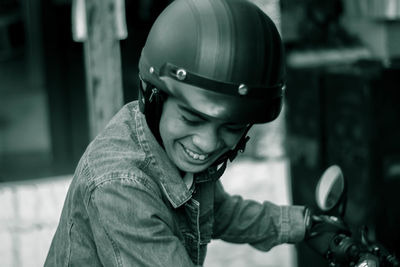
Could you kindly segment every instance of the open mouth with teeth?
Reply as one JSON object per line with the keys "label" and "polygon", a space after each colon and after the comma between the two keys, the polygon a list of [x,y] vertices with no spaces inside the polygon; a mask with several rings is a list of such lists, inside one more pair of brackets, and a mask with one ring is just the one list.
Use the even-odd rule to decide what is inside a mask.
{"label": "open mouth with teeth", "polygon": [[205,161],[208,157],[208,154],[199,154],[185,147],[184,148],[183,146],[184,150],[189,157],[195,160],[201,161]]}

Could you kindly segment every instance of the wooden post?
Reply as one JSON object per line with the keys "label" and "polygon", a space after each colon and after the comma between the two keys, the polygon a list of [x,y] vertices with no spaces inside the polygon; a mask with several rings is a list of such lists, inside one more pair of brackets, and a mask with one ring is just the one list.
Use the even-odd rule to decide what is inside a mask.
{"label": "wooden post", "polygon": [[74,0],[73,5],[73,32],[75,41],[84,41],[84,47],[86,74],[86,80],[88,104],[90,138],[93,139],[105,126],[108,122],[123,105],[123,94],[122,81],[121,58],[119,40],[126,38],[127,36],[125,20],[125,11],[124,0]]}

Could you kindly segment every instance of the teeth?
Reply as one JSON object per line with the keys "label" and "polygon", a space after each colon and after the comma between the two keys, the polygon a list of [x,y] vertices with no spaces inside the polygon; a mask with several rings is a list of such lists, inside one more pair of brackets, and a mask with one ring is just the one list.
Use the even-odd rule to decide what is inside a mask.
{"label": "teeth", "polygon": [[185,149],[185,150],[189,156],[190,156],[194,159],[196,160],[200,160],[202,161],[206,159],[207,157],[207,155],[194,153],[194,152],[186,148]]}

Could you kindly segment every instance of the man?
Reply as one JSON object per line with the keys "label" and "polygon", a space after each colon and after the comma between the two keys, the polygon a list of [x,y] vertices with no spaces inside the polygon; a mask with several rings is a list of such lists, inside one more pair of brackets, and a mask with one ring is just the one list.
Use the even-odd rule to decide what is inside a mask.
{"label": "man", "polygon": [[255,5],[244,0],[176,0],[164,10],[153,25],[143,49],[139,64],[141,82],[139,100],[126,105],[88,147],[81,159],[68,192],[58,228],[54,237],[45,266],[202,266],[205,257],[207,245],[212,238],[238,243],[248,243],[257,249],[265,251],[280,243],[293,243],[303,240],[306,230],[304,206],[278,206],[270,202],[260,203],[227,194],[218,179],[224,171],[228,160],[233,160],[238,152],[244,149],[248,131],[253,124],[270,122],[280,114],[284,90],[284,73],[282,43],[274,22]]}

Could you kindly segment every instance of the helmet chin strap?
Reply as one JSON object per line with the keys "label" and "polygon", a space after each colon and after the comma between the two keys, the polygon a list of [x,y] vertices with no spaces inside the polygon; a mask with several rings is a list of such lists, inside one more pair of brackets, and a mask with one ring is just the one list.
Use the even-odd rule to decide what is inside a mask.
{"label": "helmet chin strap", "polygon": [[243,153],[245,149],[246,145],[250,138],[247,134],[250,129],[253,125],[254,124],[251,124],[247,126],[242,136],[235,147],[224,154],[215,161],[212,165],[213,166],[217,166],[223,163],[227,164],[228,159],[231,163],[237,156],[238,152],[239,152]]}
{"label": "helmet chin strap", "polygon": [[211,174],[213,178],[213,180],[217,180],[222,176],[226,169],[228,160],[231,162],[235,159],[239,151],[240,153],[244,152],[246,144],[250,138],[247,134],[250,129],[253,125],[251,124],[249,125],[248,125],[241,138],[237,144],[234,149],[230,150],[217,159],[209,168],[214,168],[215,171]]}
{"label": "helmet chin strap", "polygon": [[163,147],[163,144],[159,130],[159,124],[164,103],[167,97],[166,93],[158,89],[151,84],[147,83],[140,78],[139,85],[139,104],[141,112],[145,115],[146,121],[151,131],[159,144]]}

